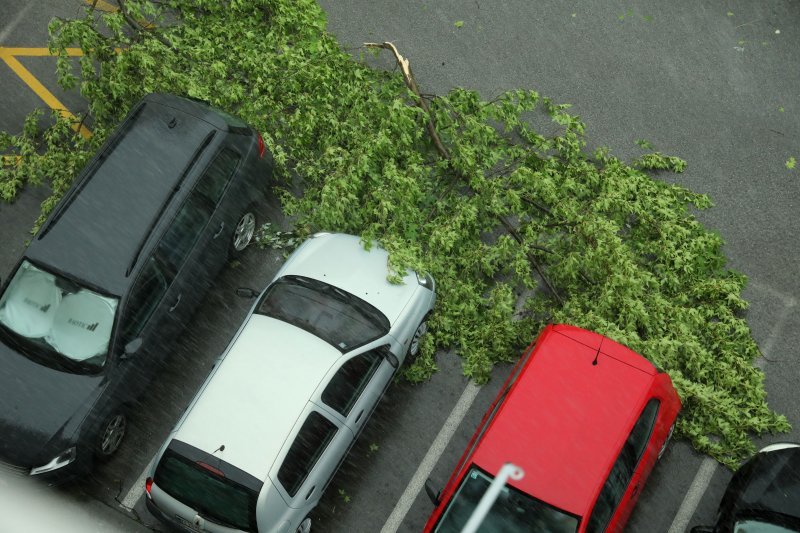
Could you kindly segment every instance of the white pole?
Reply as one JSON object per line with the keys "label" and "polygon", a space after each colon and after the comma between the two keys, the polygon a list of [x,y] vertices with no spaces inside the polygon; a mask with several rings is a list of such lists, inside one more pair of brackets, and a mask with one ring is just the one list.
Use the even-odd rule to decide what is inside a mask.
{"label": "white pole", "polygon": [[524,471],[519,467],[511,463],[505,463],[500,470],[479,502],[470,518],[462,530],[462,533],[476,533],[479,527],[488,513],[508,479],[519,480],[524,476]]}

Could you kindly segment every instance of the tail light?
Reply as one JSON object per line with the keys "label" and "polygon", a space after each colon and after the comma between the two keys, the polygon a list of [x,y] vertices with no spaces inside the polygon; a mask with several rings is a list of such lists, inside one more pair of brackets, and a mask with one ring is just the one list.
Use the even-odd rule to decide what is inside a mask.
{"label": "tail light", "polygon": [[148,477],[145,482],[145,490],[148,498],[152,499],[151,492],[152,485],[153,483],[153,479],[149,477]]}
{"label": "tail light", "polygon": [[265,145],[262,137],[260,133],[256,131],[257,141],[258,139],[258,144],[259,158],[263,158],[265,151]]}

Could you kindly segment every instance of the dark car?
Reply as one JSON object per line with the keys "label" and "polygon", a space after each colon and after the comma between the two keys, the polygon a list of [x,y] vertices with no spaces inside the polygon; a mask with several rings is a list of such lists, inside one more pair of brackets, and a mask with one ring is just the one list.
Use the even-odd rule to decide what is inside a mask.
{"label": "dark car", "polygon": [[759,533],[777,533],[800,532],[800,444],[792,443],[777,443],[764,448],[745,463],[734,475],[728,486],[718,509],[716,526],[697,526],[691,529],[692,533],[731,533],[736,532]]}
{"label": "dark car", "polygon": [[56,482],[88,470],[97,458],[106,458],[118,449],[126,428],[126,411],[143,390],[231,253],[241,252],[255,233],[254,201],[261,198],[273,171],[259,134],[238,119],[200,102],[169,95],[149,95],[139,102],[84,169],[32,241],[0,293],[0,469]]}

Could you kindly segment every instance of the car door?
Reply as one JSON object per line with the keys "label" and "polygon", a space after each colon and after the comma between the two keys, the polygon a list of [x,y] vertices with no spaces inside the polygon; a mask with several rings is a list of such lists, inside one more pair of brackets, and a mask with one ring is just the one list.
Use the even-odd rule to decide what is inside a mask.
{"label": "car door", "polygon": [[[133,285],[125,302],[121,318],[118,350],[121,359],[114,388],[121,388],[124,400],[133,400],[142,392],[157,369],[162,353],[169,348],[170,341],[178,335],[183,326],[181,319],[174,312],[180,302],[180,294],[172,284],[173,279],[169,269],[157,256],[151,255],[146,260]],[[125,354],[125,345],[133,347],[137,344],[141,344],[130,353]]]}
{"label": "car door", "polygon": [[391,350],[391,345],[384,339],[348,353],[339,360],[328,376],[319,398],[323,404],[341,417],[357,438],[373,411],[391,382],[396,370],[390,361],[392,355],[387,355]]}
{"label": "car door", "polygon": [[621,531],[638,499],[642,486],[654,464],[656,455],[652,449],[651,437],[661,401],[652,397],[646,404],[628,436],[596,501],[586,528],[586,532]]}
{"label": "car door", "polygon": [[341,459],[345,455],[354,436],[348,427],[324,411],[317,409],[313,403],[309,403],[305,412],[301,417],[302,422],[278,466],[274,466],[270,477],[277,481],[276,485],[291,508],[297,509],[300,520],[317,504],[328,482],[335,472]]}
{"label": "car door", "polygon": [[231,147],[223,147],[215,155],[199,179],[195,187],[195,192],[206,199],[212,210],[208,234],[204,244],[205,264],[209,278],[213,278],[225,264],[235,229],[239,219],[248,206],[243,190],[244,180],[234,179],[241,166],[241,156],[237,150]]}

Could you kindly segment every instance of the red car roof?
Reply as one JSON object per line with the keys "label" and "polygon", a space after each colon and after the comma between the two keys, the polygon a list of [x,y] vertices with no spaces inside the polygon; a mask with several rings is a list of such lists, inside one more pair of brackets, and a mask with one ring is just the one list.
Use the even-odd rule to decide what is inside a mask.
{"label": "red car roof", "polygon": [[525,476],[509,484],[537,498],[572,514],[583,516],[594,501],[627,435],[646,402],[656,371],[652,364],[631,350],[605,337],[576,327],[559,325],[545,330],[514,387],[503,403],[472,458],[472,462],[491,473],[496,473],[504,463],[510,461],[523,468]]}

